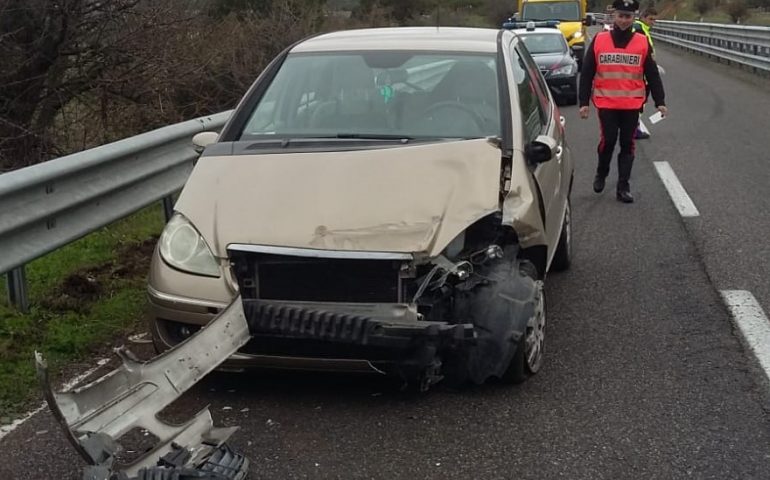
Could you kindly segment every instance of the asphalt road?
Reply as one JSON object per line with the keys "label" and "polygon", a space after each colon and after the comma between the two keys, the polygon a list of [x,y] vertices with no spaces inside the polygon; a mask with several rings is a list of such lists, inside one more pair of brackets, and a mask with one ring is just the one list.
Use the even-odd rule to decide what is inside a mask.
{"label": "asphalt road", "polygon": [[[653,139],[639,142],[631,187],[638,203],[624,206],[615,200],[612,182],[601,196],[591,191],[598,126],[595,118],[579,121],[576,107],[564,107],[569,139],[578,162],[573,196],[575,257],[572,270],[548,277],[549,318],[547,364],[540,374],[520,387],[487,386],[458,392],[438,388],[424,395],[405,393],[386,381],[352,376],[215,374],[180,399],[169,412],[169,418],[183,419],[209,403],[219,425],[242,425],[232,444],[252,459],[251,479],[297,478],[672,479],[770,479],[770,390],[755,361],[743,346],[718,292],[723,289],[750,289],[768,312],[770,308],[769,204],[767,138],[770,89],[766,83],[733,75],[732,70],[658,46],[658,60],[665,67],[671,117],[652,128]],[[79,479],[81,464],[48,413],[38,414],[0,442],[0,480]],[[658,160],[668,160],[701,213],[699,218],[682,220],[652,166]]]}

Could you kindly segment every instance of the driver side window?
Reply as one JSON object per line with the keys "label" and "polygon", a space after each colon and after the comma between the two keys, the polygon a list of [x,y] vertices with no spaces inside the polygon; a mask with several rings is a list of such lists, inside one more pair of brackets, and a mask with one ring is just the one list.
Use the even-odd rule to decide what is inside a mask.
{"label": "driver side window", "polygon": [[524,139],[526,144],[536,139],[543,131],[548,119],[546,112],[543,107],[542,96],[536,83],[537,80],[533,80],[533,73],[516,47],[511,50],[511,68],[518,92],[520,107],[525,138]]}
{"label": "driver side window", "polygon": [[543,76],[540,71],[536,63],[530,54],[525,48],[519,51],[522,60],[526,66],[535,86],[535,88],[538,93],[538,97],[542,105],[542,110],[541,108],[543,122],[544,126],[548,124],[549,116],[551,109],[551,105],[550,98],[548,94],[548,87]]}

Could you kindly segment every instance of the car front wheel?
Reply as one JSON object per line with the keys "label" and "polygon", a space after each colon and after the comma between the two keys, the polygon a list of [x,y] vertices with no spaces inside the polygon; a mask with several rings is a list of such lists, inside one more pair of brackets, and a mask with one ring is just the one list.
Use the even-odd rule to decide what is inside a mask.
{"label": "car front wheel", "polygon": [[504,383],[517,384],[524,382],[531,376],[537,373],[543,365],[545,349],[546,317],[547,319],[546,299],[543,281],[537,281],[534,299],[534,312],[527,324],[526,330],[519,340],[516,351],[508,368],[501,379]]}

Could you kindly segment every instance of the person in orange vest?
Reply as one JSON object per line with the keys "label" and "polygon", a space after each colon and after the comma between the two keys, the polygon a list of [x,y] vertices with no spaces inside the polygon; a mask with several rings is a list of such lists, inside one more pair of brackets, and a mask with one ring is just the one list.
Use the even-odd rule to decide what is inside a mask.
{"label": "person in orange vest", "polygon": [[587,119],[589,114],[589,98],[597,109],[600,125],[600,141],[598,147],[598,164],[593,186],[595,193],[603,192],[616,143],[619,139],[620,149],[618,156],[618,179],[616,193],[617,200],[627,204],[635,201],[630,191],[630,177],[634,159],[635,145],[634,135],[639,119],[639,112],[646,99],[645,79],[658,111],[665,117],[668,113],[663,86],[657,66],[650,50],[649,42],[643,34],[634,32],[632,28],[635,12],[639,7],[638,0],[614,0],[612,4],[614,10],[613,29],[596,34],[585,55],[580,78],[579,92],[580,118]]}

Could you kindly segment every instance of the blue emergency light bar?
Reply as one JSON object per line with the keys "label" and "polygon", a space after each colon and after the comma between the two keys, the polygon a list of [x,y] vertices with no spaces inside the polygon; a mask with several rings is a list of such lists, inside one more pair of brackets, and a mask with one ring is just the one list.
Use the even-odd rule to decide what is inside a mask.
{"label": "blue emergency light bar", "polygon": [[514,20],[510,19],[502,24],[502,28],[510,30],[519,29],[533,30],[536,28],[558,28],[560,21],[556,20],[538,21],[528,21]]}

